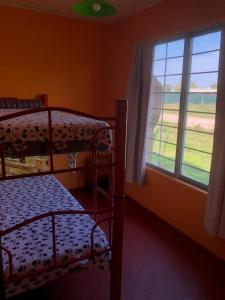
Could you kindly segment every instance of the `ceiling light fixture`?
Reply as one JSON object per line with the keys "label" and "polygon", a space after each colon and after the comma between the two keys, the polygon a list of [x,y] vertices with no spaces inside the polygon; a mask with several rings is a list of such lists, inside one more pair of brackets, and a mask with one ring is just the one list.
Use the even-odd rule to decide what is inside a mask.
{"label": "ceiling light fixture", "polygon": [[117,12],[118,11],[116,7],[109,3],[104,0],[83,0],[73,5],[73,9],[75,12],[76,13],[82,16],[104,17],[115,15]]}

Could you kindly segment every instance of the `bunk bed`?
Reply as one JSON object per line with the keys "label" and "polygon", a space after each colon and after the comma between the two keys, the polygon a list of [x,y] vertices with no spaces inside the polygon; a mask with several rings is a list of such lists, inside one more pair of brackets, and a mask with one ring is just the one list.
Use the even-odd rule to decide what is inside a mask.
{"label": "bunk bed", "polygon": [[[20,99],[4,98],[0,99],[0,154],[1,162],[0,185],[1,189],[0,204],[0,299],[9,297],[44,284],[49,281],[79,269],[96,267],[102,269],[107,268],[110,264],[111,278],[110,300],[121,300],[123,221],[125,157],[126,133],[126,100],[116,100],[116,117],[102,118],[65,108],[47,107],[47,95],[41,95],[35,99]],[[73,196],[59,182],[53,174],[73,172],[85,172],[90,171],[93,177],[93,192],[92,209],[86,211]],[[48,169],[36,170],[32,173],[24,172],[17,174],[8,172],[7,160],[16,159],[24,160],[28,157],[49,156]],[[92,161],[91,168],[71,166],[67,168],[55,169],[54,162],[54,155],[82,152],[91,152]],[[98,184],[98,171],[102,168],[109,169],[110,189],[102,194],[108,199],[108,206],[104,209],[98,209],[97,193],[102,191]],[[100,227],[103,222],[107,222],[108,233],[106,234]],[[106,152],[109,159],[102,164],[101,154]]]}

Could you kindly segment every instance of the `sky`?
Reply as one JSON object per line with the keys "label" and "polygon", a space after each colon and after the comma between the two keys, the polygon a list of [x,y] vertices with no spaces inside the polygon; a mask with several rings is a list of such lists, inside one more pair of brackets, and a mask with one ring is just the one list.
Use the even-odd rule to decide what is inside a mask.
{"label": "sky", "polygon": [[[217,83],[219,58],[219,54],[221,35],[221,31],[215,32],[193,37],[191,41],[191,64],[190,73],[211,72],[204,74],[194,74],[190,75],[190,81],[195,83],[198,87],[203,88],[207,88]],[[165,76],[165,66],[166,62],[165,58],[167,57],[166,75],[182,74],[183,61],[184,45],[184,39],[180,39],[168,43],[164,43],[156,45],[154,55],[153,76]],[[176,76],[166,76],[166,84],[170,85],[175,86],[181,83],[181,76],[180,75]],[[163,83],[164,79],[163,77],[157,77],[158,80]],[[202,53],[202,52],[212,51],[207,53]],[[177,58],[170,58],[175,57]]]}

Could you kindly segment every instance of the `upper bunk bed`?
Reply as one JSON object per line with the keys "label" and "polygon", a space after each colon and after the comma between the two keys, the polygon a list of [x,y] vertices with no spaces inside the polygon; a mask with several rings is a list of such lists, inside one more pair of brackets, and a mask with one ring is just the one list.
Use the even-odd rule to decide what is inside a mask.
{"label": "upper bunk bed", "polygon": [[[0,199],[0,255],[0,284],[4,282],[4,278],[8,287],[8,296],[18,293],[18,290],[32,286],[30,279],[34,277],[34,273],[41,278],[49,271],[54,271],[64,274],[67,269],[57,270],[64,266],[60,253],[66,254],[60,250],[60,240],[63,236],[56,236],[58,229],[57,218],[69,217],[72,228],[65,230],[72,230],[74,223],[78,231],[74,230],[79,235],[80,229],[83,234],[85,229],[71,221],[77,219],[79,224],[79,215],[84,218],[81,223],[87,228],[92,228],[89,243],[87,239],[82,247],[89,250],[80,251],[79,247],[72,248],[72,254],[78,251],[81,257],[80,261],[90,260],[90,265],[99,256],[102,262],[101,254],[105,254],[106,262],[110,257],[107,253],[111,252],[111,281],[110,300],[121,300],[122,252],[123,229],[124,185],[125,161],[126,129],[126,101],[120,100],[116,101],[116,117],[102,118],[68,109],[47,106],[47,95],[42,95],[35,99],[22,100],[24,105],[20,99],[5,98],[0,100],[0,154],[2,171],[0,178],[3,192]],[[52,175],[48,176],[43,175],[76,171],[91,171],[93,175],[93,204],[96,203],[97,179],[97,170],[103,167],[109,169],[111,183],[111,188],[108,199],[109,208],[101,212],[95,204],[92,210],[86,211],[76,202]],[[33,262],[41,261],[38,257],[29,259],[25,269],[30,270],[21,276],[24,270],[24,264],[18,264],[23,258],[24,245],[13,246],[18,238],[18,233],[22,237],[26,237],[26,244],[31,237],[25,227],[34,226],[38,222],[38,228],[49,219],[51,226],[49,233],[52,238],[52,257],[50,252],[46,253],[53,261],[49,269],[38,269],[42,263],[38,263],[37,274],[34,270]],[[37,155],[47,155],[49,159],[49,170],[7,176],[6,167],[7,159],[23,158]],[[93,162],[89,170],[88,166],[62,169],[55,170],[53,158],[55,154],[75,152],[91,151]],[[103,221],[107,221],[109,226],[109,244],[98,226]],[[98,153],[107,151],[111,153],[109,161],[102,165],[98,163]],[[77,263],[77,256],[72,255],[65,264],[67,268],[72,263]],[[57,196],[56,190],[60,191],[59,202],[52,201],[52,195]],[[98,231],[97,237],[102,243],[97,242],[97,252],[95,246],[94,236],[95,231]],[[104,213],[96,224],[91,217]],[[32,199],[36,199],[34,205],[37,209],[26,212],[28,208],[32,208]],[[68,252],[71,247],[68,242],[63,249]],[[12,284],[22,282],[16,291]],[[0,295],[5,298],[4,286],[0,290]],[[16,196],[16,190],[15,186],[22,197]],[[25,178],[34,176],[44,176],[39,178]],[[35,186],[33,195],[29,189]],[[23,198],[28,206],[23,207]],[[109,125],[106,121],[113,122],[113,126]],[[37,247],[32,243],[32,250]],[[13,199],[20,199],[19,203]]]}
{"label": "upper bunk bed", "polygon": [[51,143],[53,153],[55,154],[88,151],[92,150],[93,146],[93,139],[95,136],[95,146],[98,151],[105,151],[109,150],[112,142],[111,132],[107,123],[101,119],[88,114],[84,114],[71,109],[61,108],[47,107],[46,95],[41,95],[40,100],[34,101],[32,106],[32,100],[23,100],[21,104],[19,99],[0,99],[0,146],[4,148],[5,156],[12,157],[17,157],[39,155],[43,155],[49,153],[49,144]]}

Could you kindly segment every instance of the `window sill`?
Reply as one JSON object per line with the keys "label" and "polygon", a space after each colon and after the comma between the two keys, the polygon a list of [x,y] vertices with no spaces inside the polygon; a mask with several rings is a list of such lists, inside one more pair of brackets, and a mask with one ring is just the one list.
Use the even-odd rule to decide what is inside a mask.
{"label": "window sill", "polygon": [[146,172],[149,173],[153,172],[159,176],[161,176],[176,183],[177,184],[182,185],[187,188],[192,190],[195,191],[199,192],[205,195],[207,195],[207,190],[205,189],[192,184],[182,179],[178,178],[173,174],[170,174],[169,172],[155,168],[153,166],[146,164]]}

